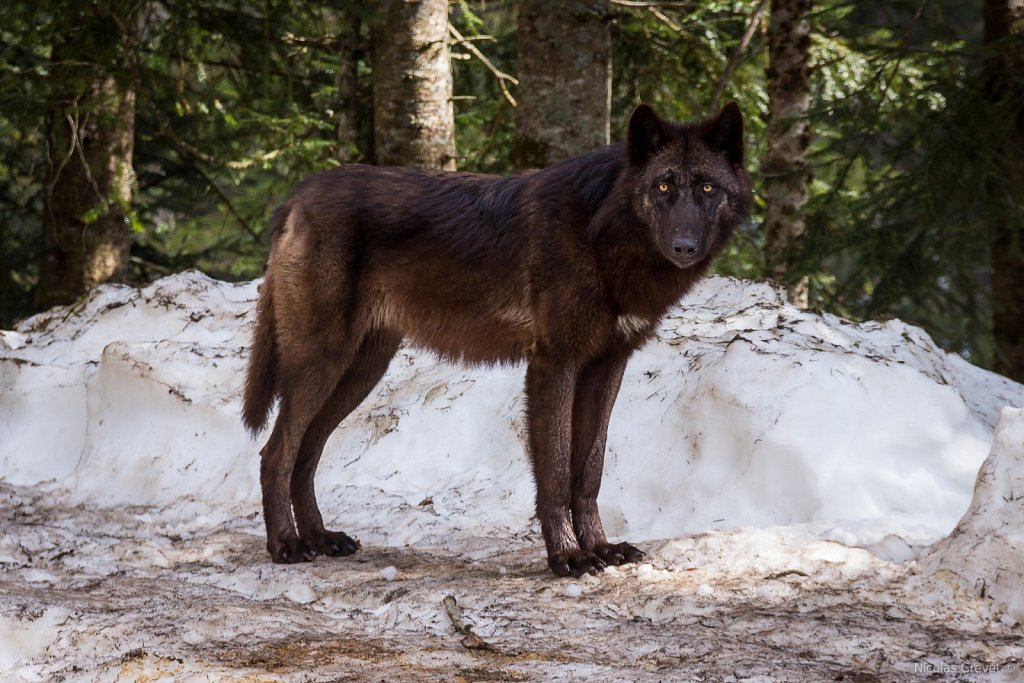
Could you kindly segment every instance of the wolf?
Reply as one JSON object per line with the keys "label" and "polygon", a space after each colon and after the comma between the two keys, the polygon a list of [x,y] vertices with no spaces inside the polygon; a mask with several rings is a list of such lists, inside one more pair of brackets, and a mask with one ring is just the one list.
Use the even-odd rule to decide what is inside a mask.
{"label": "wolf", "polygon": [[263,429],[276,399],[280,411],[261,455],[261,485],[269,554],[274,562],[289,563],[354,553],[361,544],[344,532],[326,530],[315,495],[314,477],[327,437],[373,390],[404,340],[454,362],[473,364],[526,364],[525,385],[528,451],[536,486],[536,507],[551,569],[558,576],[579,576],[641,559],[645,554],[630,542],[608,542],[597,507],[609,419],[629,356],[653,336],[661,316],[702,277],[733,231],[749,214],[753,192],[744,164],[743,120],[738,106],[732,102],[705,120],[681,124],[663,120],[645,103],[631,112],[625,141],[530,172],[501,176],[350,164],[313,175],[302,181],[273,215],[271,247],[260,291],[244,395],[243,421],[254,435]]}

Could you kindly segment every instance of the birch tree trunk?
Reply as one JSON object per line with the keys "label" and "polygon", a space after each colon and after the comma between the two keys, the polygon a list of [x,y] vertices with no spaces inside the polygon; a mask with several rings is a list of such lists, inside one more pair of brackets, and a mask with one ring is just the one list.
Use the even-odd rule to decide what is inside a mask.
{"label": "birch tree trunk", "polygon": [[993,126],[989,131],[993,160],[988,188],[996,204],[996,217],[991,233],[993,334],[997,352],[996,371],[1024,383],[1024,199],[1021,194],[1024,189],[1024,0],[986,0],[984,6],[984,65],[987,93],[1000,125]]}
{"label": "birch tree trunk", "polygon": [[127,218],[132,199],[134,174],[132,165],[135,123],[135,92],[125,72],[132,46],[135,16],[105,16],[92,18],[109,30],[111,22],[119,28],[118,44],[95,47],[90,25],[70,31],[52,53],[55,75],[66,86],[48,115],[46,184],[43,220],[43,238],[37,299],[42,308],[71,303],[92,287],[105,282],[126,280],[132,236]]}
{"label": "birch tree trunk", "polygon": [[450,170],[455,170],[454,117],[448,33],[448,0],[381,0],[372,32],[372,40],[375,160],[380,165],[398,165]]}
{"label": "birch tree trunk", "polygon": [[610,135],[611,69],[610,9],[608,0],[520,0],[517,31],[519,99],[516,115],[517,138],[513,150],[513,162],[520,167],[543,166],[553,161],[588,152],[608,143]]}
{"label": "birch tree trunk", "polygon": [[768,150],[762,169],[764,176],[766,259],[769,274],[778,282],[786,282],[790,299],[794,304],[805,307],[809,304],[806,279],[794,280],[791,274],[794,263],[793,253],[806,229],[806,216],[803,210],[809,195],[810,175],[806,157],[810,135],[808,114],[810,102],[809,58],[810,24],[808,17],[813,0],[772,0],[768,35],[769,43],[768,89],[770,111],[767,132]]}

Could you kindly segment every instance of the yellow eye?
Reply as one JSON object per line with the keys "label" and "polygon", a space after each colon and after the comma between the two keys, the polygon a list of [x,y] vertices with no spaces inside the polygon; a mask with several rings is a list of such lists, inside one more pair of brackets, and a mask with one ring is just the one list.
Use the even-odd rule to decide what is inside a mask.
{"label": "yellow eye", "polygon": [[663,193],[667,193],[669,190],[669,186],[667,183],[663,182],[658,184],[658,188],[659,192]]}
{"label": "yellow eye", "polygon": [[713,185],[709,183],[705,183],[702,187],[702,191],[705,193],[711,193],[714,189]]}

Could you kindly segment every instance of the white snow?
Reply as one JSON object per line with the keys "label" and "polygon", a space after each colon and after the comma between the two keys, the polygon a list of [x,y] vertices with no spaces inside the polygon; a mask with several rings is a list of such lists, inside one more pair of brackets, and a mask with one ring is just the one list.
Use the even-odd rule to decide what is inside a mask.
{"label": "white snow", "polygon": [[[240,425],[240,396],[257,283],[230,285],[187,272],[139,289],[105,286],[77,307],[50,310],[0,334],[0,507],[7,522],[0,538],[0,670],[24,680],[267,676],[297,680],[377,675],[386,653],[402,653],[388,673],[393,680],[448,680],[457,672],[513,671],[524,681],[590,675],[647,680],[704,675],[713,679],[796,680],[874,672],[891,681],[970,664],[967,680],[1000,680],[1024,655],[1020,642],[1024,451],[1019,412],[1004,411],[996,446],[980,475],[1001,409],[1024,406],[1024,387],[939,350],[923,331],[898,321],[858,324],[793,308],[769,285],[715,277],[704,282],[663,322],[657,337],[632,359],[612,418],[601,506],[608,534],[642,544],[647,561],[571,582],[548,577],[533,512],[533,488],[524,448],[522,368],[465,368],[448,365],[417,349],[402,349],[379,387],[330,439],[318,475],[318,495],[328,524],[360,538],[364,550],[350,558],[286,567],[271,565],[263,547],[257,442]],[[497,647],[485,652],[456,639],[439,603],[450,592],[473,609],[474,634]]]}

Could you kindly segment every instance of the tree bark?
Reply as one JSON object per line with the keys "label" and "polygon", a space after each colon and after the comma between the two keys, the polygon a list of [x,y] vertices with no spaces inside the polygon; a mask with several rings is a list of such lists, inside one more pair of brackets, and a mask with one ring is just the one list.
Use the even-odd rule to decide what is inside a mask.
{"label": "tree bark", "polygon": [[553,161],[588,152],[608,143],[610,138],[611,78],[611,45],[608,0],[520,0],[517,33],[519,96],[519,105],[516,110],[516,138],[513,149],[513,163],[520,167],[543,166]]}
{"label": "tree bark", "polygon": [[450,170],[455,170],[454,116],[448,33],[448,0],[381,0],[372,32],[375,148],[375,160],[382,165],[398,165]]}
{"label": "tree bark", "polygon": [[104,17],[118,26],[120,45],[112,50],[120,64],[94,62],[87,28],[71,32],[53,50],[54,74],[67,87],[48,114],[46,186],[43,221],[43,239],[37,299],[42,308],[71,303],[97,284],[126,279],[133,233],[127,218],[132,200],[135,94],[128,78],[116,78],[114,71],[124,72],[135,23],[134,17]]}
{"label": "tree bark", "polygon": [[769,43],[768,89],[770,111],[767,132],[768,149],[763,167],[765,209],[766,263],[769,274],[777,281],[786,282],[791,302],[804,307],[808,305],[807,279],[794,279],[792,273],[795,262],[794,253],[806,228],[806,216],[803,208],[809,196],[810,174],[806,158],[810,135],[808,112],[810,103],[809,57],[811,0],[772,0],[768,35]]}
{"label": "tree bark", "polygon": [[360,43],[360,32],[361,22],[358,12],[352,7],[346,7],[338,12],[338,73],[336,81],[338,94],[335,117],[337,122],[338,138],[338,160],[344,163],[354,161],[364,150],[360,150],[359,141],[359,119],[357,111],[358,94],[357,89],[358,60],[362,47]]}
{"label": "tree bark", "polygon": [[1020,197],[1024,182],[1024,0],[986,0],[984,6],[984,65],[986,91],[998,124],[987,127],[986,134],[990,140],[993,160],[988,189],[995,206],[995,220],[991,227],[990,248],[991,252],[993,329],[996,352],[995,370],[1017,381],[1024,381],[1024,205]]}

